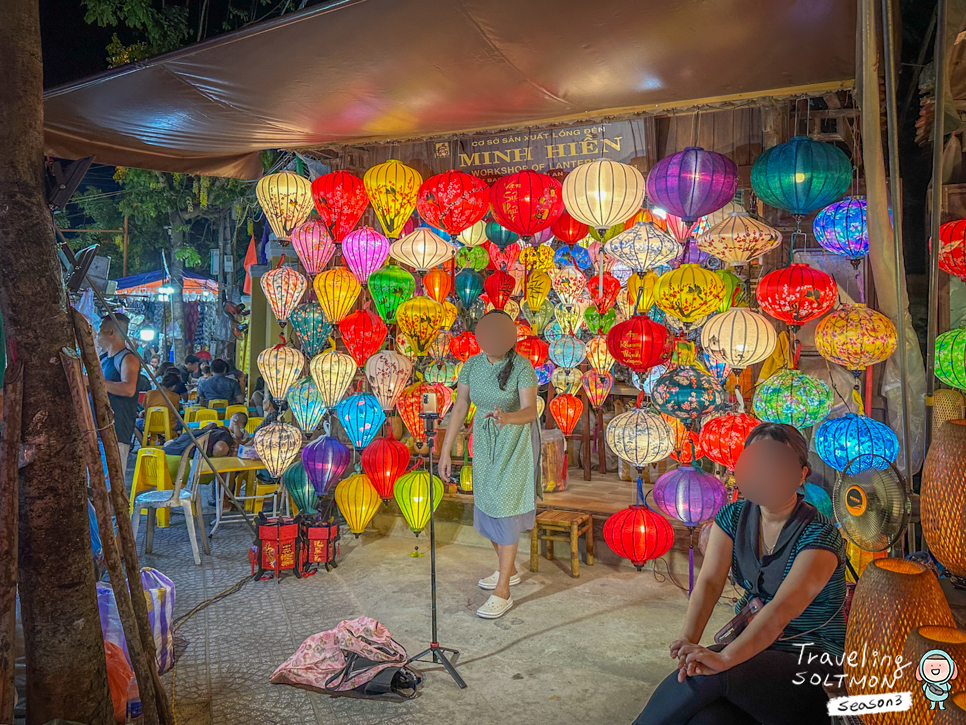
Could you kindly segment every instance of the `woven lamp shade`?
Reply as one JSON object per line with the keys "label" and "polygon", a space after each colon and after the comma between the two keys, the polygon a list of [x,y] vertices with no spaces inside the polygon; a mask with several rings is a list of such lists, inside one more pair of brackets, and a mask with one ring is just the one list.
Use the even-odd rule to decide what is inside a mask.
{"label": "woven lamp shade", "polygon": [[[858,652],[858,657],[846,657],[843,668],[846,675],[845,682],[850,696],[882,693],[881,677],[886,670],[869,655],[863,661],[862,652],[898,655],[903,649],[909,634],[919,627],[926,625],[955,627],[952,614],[935,576],[924,566],[903,559],[885,558],[871,561],[856,586],[848,623],[845,646],[845,653]],[[906,712],[863,714],[862,718],[864,725],[907,725]]]}
{"label": "woven lamp shade", "polygon": [[966,528],[963,524],[966,519],[966,470],[966,420],[949,420],[941,426],[928,451],[923,468],[921,490],[921,517],[924,535],[931,551],[938,560],[957,576],[966,576]]}
{"label": "woven lamp shade", "polygon": [[945,702],[945,710],[938,710],[934,712],[934,718],[931,722],[935,725],[966,725],[966,692],[954,692]]}
{"label": "woven lamp shade", "polygon": [[941,389],[935,391],[933,399],[932,437],[935,438],[942,425],[948,421],[966,417],[966,397],[958,390]]}
{"label": "woven lamp shade", "polygon": [[[913,664],[906,671],[900,686],[897,682],[896,690],[904,690],[914,692],[912,709],[902,714],[906,717],[902,722],[912,725],[930,725],[941,720],[933,718],[942,710],[930,710],[926,698],[921,696],[922,683],[916,679],[917,670],[922,657],[932,650],[941,650],[947,653],[959,667],[966,666],[966,631],[950,627],[927,625],[915,629],[909,634],[904,651],[905,660]],[[966,723],[966,709],[960,708],[958,718],[947,722]],[[962,671],[952,683],[953,687],[962,687],[961,682],[963,675]],[[950,703],[948,698],[944,706],[952,713],[956,708],[950,708]],[[966,708],[966,697],[959,701]]]}

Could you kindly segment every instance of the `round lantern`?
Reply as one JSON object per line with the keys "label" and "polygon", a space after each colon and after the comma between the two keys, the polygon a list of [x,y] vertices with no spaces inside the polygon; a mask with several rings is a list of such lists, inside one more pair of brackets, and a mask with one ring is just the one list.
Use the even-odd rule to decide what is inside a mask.
{"label": "round lantern", "polygon": [[388,324],[395,322],[396,311],[401,303],[413,296],[415,289],[415,280],[412,274],[397,265],[390,264],[376,271],[369,277],[368,288],[377,311],[382,319]]}
{"label": "round lantern", "polygon": [[724,263],[738,267],[746,265],[753,259],[781,245],[783,237],[779,231],[753,218],[747,212],[741,211],[724,219],[696,238],[697,248],[719,259]]}
{"label": "round lantern", "polygon": [[898,453],[898,439],[895,433],[887,426],[867,416],[848,413],[838,418],[827,419],[816,429],[814,439],[815,450],[824,462],[836,471],[844,471],[850,475],[855,475],[871,468],[882,470],[895,461]]}
{"label": "round lantern", "polygon": [[317,496],[303,465],[300,461],[296,461],[288,467],[282,475],[281,480],[296,507],[298,512],[308,516],[314,516],[318,513],[316,508]]}
{"label": "round lantern", "polygon": [[712,227],[728,218],[735,213],[740,213],[746,211],[742,205],[732,201],[715,211],[701,217],[697,221],[690,230],[690,234],[694,237],[704,234]]}
{"label": "round lantern", "polygon": [[528,276],[538,272],[545,272],[554,268],[554,252],[550,247],[541,245],[536,247],[527,247],[521,251],[519,260]]}
{"label": "round lantern", "polygon": [[707,352],[726,363],[735,370],[742,370],[767,359],[775,349],[777,337],[774,327],[765,317],[746,308],[736,307],[712,317],[703,325],[701,333],[701,344]]}
{"label": "round lantern", "polygon": [[551,227],[564,211],[561,186],[557,180],[547,175],[527,169],[498,178],[490,190],[490,204],[495,219],[502,226],[527,240],[540,231]]}
{"label": "round lantern", "polygon": [[720,409],[725,401],[725,392],[714,378],[692,365],[678,365],[667,372],[656,381],[651,394],[653,403],[658,410],[683,421],[697,422],[707,415]]}
{"label": "round lantern", "polygon": [[699,147],[687,147],[682,151],[664,158],[652,167],[647,178],[647,194],[650,201],[688,223],[693,223],[700,217],[719,209],[732,200],[735,194],[738,174],[737,165],[729,158],[719,153],[707,151]]}
{"label": "round lantern", "polygon": [[358,538],[374,517],[381,503],[379,494],[375,487],[364,474],[353,474],[338,484],[335,489],[335,500],[352,533]]}
{"label": "round lantern", "polygon": [[[563,187],[563,201],[568,214],[579,222],[597,230],[602,230],[624,222],[639,211],[644,200],[645,184],[642,174],[632,166],[607,159],[600,159],[590,163],[579,165],[565,177]],[[555,236],[568,243],[573,243],[584,237],[588,231],[585,226],[583,234],[573,239],[564,239],[554,230]],[[574,237],[579,230],[561,229],[564,233],[571,231],[568,237]]]}
{"label": "round lantern", "polygon": [[606,335],[619,318],[618,309],[612,308],[605,314],[601,314],[595,307],[588,307],[584,312],[583,319],[589,330],[596,335]]}
{"label": "round lantern", "polygon": [[943,382],[955,388],[966,391],[966,327],[965,327],[943,333],[936,338],[935,345],[935,375]]}
{"label": "round lantern", "polygon": [[551,375],[551,383],[557,395],[572,394],[579,393],[581,387],[582,379],[580,371],[572,368],[564,368],[560,367],[554,369]]}
{"label": "round lantern", "polygon": [[768,205],[791,212],[795,216],[804,216],[833,202],[845,193],[852,179],[852,166],[844,152],[833,145],[816,141],[804,136],[797,136],[786,142],[765,150],[754,162],[751,173],[751,184],[756,195]]}
{"label": "round lantern", "polygon": [[300,427],[307,433],[314,431],[322,421],[326,406],[311,378],[305,378],[290,387],[286,399]]}
{"label": "round lantern", "polygon": [[275,235],[280,240],[289,240],[292,232],[296,227],[306,220],[312,209],[311,183],[306,179],[292,172],[281,172],[261,177],[256,186],[256,196]]}
{"label": "round lantern", "polygon": [[780,370],[758,385],[754,397],[753,409],[755,413],[762,421],[787,424],[800,429],[807,428],[821,421],[832,411],[833,395],[831,388],[823,381],[809,376],[797,370]]}
{"label": "round lantern", "polygon": [[586,353],[586,348],[583,342],[576,337],[565,335],[553,341],[549,348],[549,355],[552,362],[557,366],[568,368],[575,368],[585,359]]}
{"label": "round lantern", "polygon": [[503,310],[509,301],[514,289],[515,281],[513,277],[505,272],[497,270],[487,276],[484,282],[484,288],[491,304],[498,309]]}
{"label": "round lantern", "polygon": [[407,473],[399,477],[395,483],[393,495],[407,523],[417,537],[429,522],[431,513],[437,509],[440,503],[444,492],[444,488],[441,479],[434,475],[431,482],[429,472],[420,470]]}
{"label": "round lantern", "polygon": [[528,336],[517,342],[515,348],[518,353],[528,360],[534,368],[538,367],[546,362],[549,354],[549,346],[545,342],[534,336]]}
{"label": "round lantern", "polygon": [[966,281],[966,220],[959,220],[945,223],[940,226],[940,239],[939,266],[941,270]]}
{"label": "round lantern", "polygon": [[593,408],[599,411],[604,404],[614,385],[614,377],[610,374],[606,372],[599,372],[596,370],[589,370],[582,377],[582,386],[587,397]]}
{"label": "round lantern", "polygon": [[603,315],[613,308],[616,301],[617,297],[621,290],[621,285],[618,279],[609,273],[606,273],[601,276],[596,275],[589,280],[587,284],[587,288],[591,298],[598,312]]}
{"label": "round lantern", "polygon": [[450,352],[461,362],[465,362],[470,356],[478,354],[480,349],[473,332],[466,331],[450,340]]}
{"label": "round lantern", "polygon": [[554,265],[561,268],[568,266],[573,266],[585,271],[589,271],[593,266],[593,261],[587,249],[581,246],[577,245],[568,246],[564,245],[557,249],[554,255]]}
{"label": "round lantern", "polygon": [[310,357],[319,353],[328,343],[328,338],[332,331],[332,326],[326,318],[318,302],[312,301],[298,306],[290,314],[289,319],[298,339],[301,343],[303,353]]}
{"label": "round lantern", "polygon": [[606,426],[605,439],[607,444],[616,455],[637,468],[641,468],[667,457],[673,449],[674,439],[671,429],[659,414],[641,409],[635,409],[615,416]]}
{"label": "round lantern", "polygon": [[364,185],[362,180],[346,171],[338,171],[317,177],[312,183],[311,191],[319,216],[326,226],[332,238],[337,242],[341,242],[350,231],[357,225],[369,202]]}
{"label": "round lantern", "polygon": [[327,495],[346,470],[350,462],[351,452],[343,443],[333,436],[327,435],[317,438],[304,447],[301,454],[301,460],[316,493],[320,497]]}
{"label": "round lantern", "polygon": [[428,383],[439,383],[449,387],[455,386],[457,383],[462,364],[448,361],[438,361],[425,368],[423,372],[424,381]]}
{"label": "round lantern", "polygon": [[315,356],[310,363],[310,371],[318,392],[327,408],[333,408],[344,396],[356,372],[356,364],[351,356],[333,350]]}
{"label": "round lantern", "polygon": [[283,327],[288,320],[291,312],[300,302],[307,287],[307,280],[302,274],[286,266],[280,266],[263,274],[260,279],[260,284],[275,317]]}
{"label": "round lantern", "polygon": [[670,262],[681,252],[681,246],[670,235],[651,222],[644,222],[635,225],[628,230],[620,233],[605,243],[604,247],[605,253],[613,257],[641,275],[648,270]]}
{"label": "round lantern", "polygon": [[467,248],[474,248],[480,246],[488,241],[485,233],[486,223],[483,219],[473,224],[458,235],[458,240]]}
{"label": "round lantern", "polygon": [[325,271],[315,277],[314,284],[315,292],[321,306],[328,319],[334,323],[338,323],[348,315],[360,293],[361,286],[352,273],[344,267],[337,267]]}
{"label": "round lantern", "polygon": [[365,366],[365,374],[373,392],[379,401],[384,411],[389,411],[393,409],[400,395],[407,385],[413,366],[411,361],[405,356],[393,351],[381,351],[369,358]]}
{"label": "round lantern", "polygon": [[958,577],[966,577],[966,526],[962,526],[966,518],[966,487],[962,484],[966,478],[966,420],[949,420],[941,426],[927,453],[923,469],[921,491],[921,516],[924,535],[930,550],[943,565]]}
{"label": "round lantern", "polygon": [[848,258],[856,268],[860,259],[868,255],[869,251],[866,199],[858,197],[847,197],[829,205],[820,211],[813,222],[813,229],[816,239],[823,248],[834,254]]}
{"label": "round lantern", "polygon": [[336,407],[336,413],[345,431],[354,447],[358,450],[365,448],[378,433],[380,428],[385,421],[385,416],[377,398],[370,394],[357,393],[346,398],[339,402]]}
{"label": "round lantern", "polygon": [[706,456],[716,463],[725,467],[730,471],[734,470],[737,460],[745,446],[745,442],[753,429],[762,422],[750,414],[730,412],[707,420],[702,425],[699,437],[699,443]]}
{"label": "round lantern", "polygon": [[[565,244],[571,245],[576,243],[587,236],[589,229],[589,225],[579,221],[572,216],[565,210],[551,228],[553,236]],[[566,191],[564,201],[567,205],[566,193]],[[566,188],[566,179],[564,185]]]}
{"label": "round lantern", "polygon": [[260,427],[254,435],[253,443],[259,458],[272,478],[277,480],[297,456],[302,444],[303,438],[302,433],[297,427],[277,422]]}
{"label": "round lantern", "polygon": [[787,267],[770,272],[761,278],[756,289],[756,297],[762,310],[772,317],[788,325],[795,331],[806,322],[817,318],[829,311],[835,304],[838,294],[837,285],[830,275],[805,264],[793,263]]}
{"label": "round lantern", "polygon": [[674,534],[670,522],[643,504],[626,508],[610,516],[605,523],[603,529],[604,538],[612,551],[622,557],[629,560],[640,572],[647,561],[664,556],[674,544]]}
{"label": "round lantern", "polygon": [[615,362],[615,358],[610,354],[606,338],[598,336],[595,336],[588,341],[586,345],[586,354],[588,361],[593,369],[599,373],[608,373],[612,368]]}
{"label": "round lantern", "polygon": [[897,332],[895,326],[886,316],[863,305],[847,305],[829,314],[819,322],[815,330],[815,346],[823,357],[857,374],[866,367],[885,361],[895,351],[897,343]]}
{"label": "round lantern", "polygon": [[422,177],[416,170],[406,166],[397,160],[391,160],[372,167],[366,172],[363,178],[365,189],[385,233],[389,238],[397,238],[415,209],[419,188],[422,183]]}
{"label": "round lantern", "polygon": [[421,227],[392,244],[389,253],[394,259],[414,268],[419,272],[425,272],[448,261],[454,256],[455,250],[453,246],[426,228]]}
{"label": "round lantern", "polygon": [[636,372],[644,372],[669,356],[670,352],[670,336],[667,329],[644,315],[635,315],[629,320],[613,325],[607,336],[607,348],[614,359]]}
{"label": "round lantern", "polygon": [[412,455],[406,445],[396,440],[392,436],[375,438],[364,450],[361,455],[361,466],[383,500],[392,499],[395,482],[406,472]]}
{"label": "round lantern", "polygon": [[450,274],[441,268],[434,268],[424,275],[422,281],[425,294],[436,301],[442,303],[448,296],[453,288],[453,282]]}
{"label": "round lantern", "polygon": [[290,387],[301,378],[305,363],[305,359],[302,353],[294,348],[278,345],[261,351],[257,359],[257,367],[273,399],[280,401],[284,401]]}
{"label": "round lantern", "polygon": [[427,297],[414,297],[400,304],[396,311],[396,321],[400,329],[406,336],[417,355],[425,355],[437,334],[442,327],[446,316],[446,312],[443,305]]}
{"label": "round lantern", "polygon": [[696,264],[682,264],[679,268],[661,275],[655,287],[655,302],[664,312],[681,320],[686,329],[697,320],[715,310],[722,302],[725,296],[725,287],[720,277]]}
{"label": "round lantern", "polygon": [[572,394],[556,395],[549,403],[549,408],[555,422],[565,436],[571,436],[578,421],[583,412],[584,405],[580,398]]}
{"label": "round lantern", "polygon": [[335,250],[335,244],[324,222],[318,219],[311,219],[297,226],[292,233],[291,238],[292,245],[308,275],[313,277],[324,269]]}
{"label": "round lantern", "polygon": [[419,189],[416,204],[417,211],[422,219],[432,226],[441,229],[454,237],[484,218],[488,209],[488,189],[485,182],[477,177],[458,170],[452,170],[431,177],[424,182]]}
{"label": "round lantern", "polygon": [[342,252],[348,267],[360,284],[366,284],[371,274],[384,265],[389,253],[389,242],[386,237],[370,227],[363,227],[347,234],[342,242]]}
{"label": "round lantern", "polygon": [[358,366],[362,366],[368,358],[380,348],[387,337],[388,329],[385,323],[374,313],[368,310],[359,310],[348,315],[338,324],[343,342]]}
{"label": "round lantern", "polygon": [[457,298],[462,306],[466,308],[470,307],[476,300],[478,300],[484,289],[484,279],[482,275],[473,270],[465,269],[455,276],[455,291]]}
{"label": "round lantern", "polygon": [[513,245],[520,239],[519,235],[502,226],[498,223],[494,221],[486,222],[485,229],[485,234],[488,241],[499,250],[504,250]]}

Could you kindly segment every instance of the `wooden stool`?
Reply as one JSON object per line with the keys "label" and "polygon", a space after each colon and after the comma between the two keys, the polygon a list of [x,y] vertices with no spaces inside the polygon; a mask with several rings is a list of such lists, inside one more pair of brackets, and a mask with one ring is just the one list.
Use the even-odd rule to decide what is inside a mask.
{"label": "wooden stool", "polygon": [[[534,572],[538,571],[539,543],[541,539],[547,542],[547,560],[554,560],[553,541],[569,541],[571,549],[571,575],[575,578],[579,577],[579,555],[578,544],[581,535],[586,534],[586,562],[588,566],[593,565],[593,555],[594,545],[592,516],[587,513],[558,510],[546,510],[537,515],[531,535],[530,571]],[[541,533],[542,528],[546,533]]]}

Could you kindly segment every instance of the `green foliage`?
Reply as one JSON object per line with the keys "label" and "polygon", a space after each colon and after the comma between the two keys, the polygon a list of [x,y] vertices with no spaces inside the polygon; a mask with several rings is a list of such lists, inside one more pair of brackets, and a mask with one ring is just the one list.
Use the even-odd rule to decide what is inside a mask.
{"label": "green foliage", "polygon": [[173,50],[181,46],[189,38],[188,7],[165,2],[160,10],[155,8],[151,0],[81,0],[85,10],[85,22],[103,27],[120,27],[136,31],[141,40],[126,46],[115,33],[108,48],[109,64],[113,67]]}

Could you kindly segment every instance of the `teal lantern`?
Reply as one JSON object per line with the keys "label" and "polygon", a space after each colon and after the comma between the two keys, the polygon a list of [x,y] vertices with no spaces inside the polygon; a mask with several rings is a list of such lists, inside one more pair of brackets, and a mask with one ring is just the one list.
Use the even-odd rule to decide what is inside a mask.
{"label": "teal lantern", "polygon": [[577,338],[570,335],[563,335],[552,341],[549,347],[549,357],[555,366],[566,368],[576,368],[584,359],[586,355],[586,348],[583,342]]}
{"label": "teal lantern", "polygon": [[828,493],[819,485],[806,481],[803,486],[803,490],[805,501],[813,505],[823,515],[831,521],[835,521],[832,502]]}
{"label": "teal lantern", "polygon": [[520,239],[519,235],[503,227],[495,221],[489,221],[485,227],[485,233],[488,240],[502,250]]}
{"label": "teal lantern", "polygon": [[318,512],[315,506],[317,495],[301,460],[297,459],[282,475],[281,480],[294,503],[300,513],[313,516]]}
{"label": "teal lantern", "polygon": [[898,453],[898,440],[896,434],[887,426],[867,416],[850,413],[838,418],[826,420],[816,429],[814,439],[815,450],[826,464],[838,471],[843,471],[849,475],[854,475],[873,468],[880,470],[888,468],[890,463],[894,462]]}
{"label": "teal lantern", "polygon": [[949,331],[938,336],[936,340],[935,361],[935,375],[943,382],[955,388],[966,391],[966,327]]}
{"label": "teal lantern", "polygon": [[821,421],[831,412],[833,400],[832,390],[825,382],[807,375],[798,370],[781,370],[758,385],[754,398],[754,413],[762,421],[787,424],[800,429],[807,428]]}
{"label": "teal lantern", "polygon": [[448,361],[431,363],[424,371],[423,375],[425,383],[440,383],[449,387],[455,386],[458,380],[459,372],[461,365]]}
{"label": "teal lantern", "polygon": [[322,421],[326,408],[325,404],[312,378],[307,377],[291,386],[286,396],[287,401],[300,427],[307,433],[315,430]]}
{"label": "teal lantern", "polygon": [[327,319],[319,303],[314,301],[298,306],[290,315],[289,320],[302,346],[302,350],[310,359],[327,347],[329,337],[333,328],[332,324]]}
{"label": "teal lantern", "polygon": [[768,205],[788,211],[799,218],[835,201],[847,191],[852,179],[852,165],[845,153],[833,145],[816,141],[804,136],[796,136],[790,140],[766,150],[756,160],[751,171],[751,184],[756,195]]}
{"label": "teal lantern", "polygon": [[483,291],[484,278],[480,273],[471,269],[465,269],[455,276],[455,293],[463,308],[469,308],[472,304],[478,300]]}
{"label": "teal lantern", "polygon": [[723,407],[726,397],[723,387],[712,377],[695,366],[689,365],[679,365],[670,369],[655,381],[651,394],[653,405],[661,412],[687,423],[696,423],[709,414],[718,411]]}

